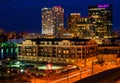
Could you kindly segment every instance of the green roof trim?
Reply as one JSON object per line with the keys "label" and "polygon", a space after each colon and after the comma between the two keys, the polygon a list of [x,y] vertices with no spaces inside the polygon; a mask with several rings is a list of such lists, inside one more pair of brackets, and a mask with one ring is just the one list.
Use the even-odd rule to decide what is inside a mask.
{"label": "green roof trim", "polygon": [[8,47],[13,46],[17,46],[17,44],[12,42],[13,43],[6,42],[2,42],[1,44],[0,42],[0,46],[3,47]]}

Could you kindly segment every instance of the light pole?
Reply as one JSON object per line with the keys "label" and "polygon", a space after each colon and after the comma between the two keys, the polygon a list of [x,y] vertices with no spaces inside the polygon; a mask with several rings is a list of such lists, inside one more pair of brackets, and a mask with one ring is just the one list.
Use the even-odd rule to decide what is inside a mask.
{"label": "light pole", "polygon": [[67,66],[67,83],[69,83],[69,80],[68,75],[69,77],[68,72],[68,64]]}
{"label": "light pole", "polygon": [[47,83],[49,83],[49,72],[47,70]]}
{"label": "light pole", "polygon": [[36,76],[37,70],[36,72],[37,64],[35,62],[35,83],[36,83]]}
{"label": "light pole", "polygon": [[9,58],[8,57],[9,65],[9,70],[7,72],[9,76],[9,83],[11,83],[10,76],[11,76],[10,72],[11,74],[11,62]]}
{"label": "light pole", "polygon": [[38,60],[38,49],[37,51],[38,47],[38,44],[35,49],[36,49],[36,54],[35,67],[35,83],[36,83],[36,77],[38,70],[37,72]]}
{"label": "light pole", "polygon": [[94,62],[92,60],[92,76],[94,73]]}
{"label": "light pole", "polygon": [[79,66],[80,74],[80,81],[81,79],[81,68]]}
{"label": "light pole", "polygon": [[[81,71],[81,67],[79,65],[80,58],[78,59],[77,60],[77,65],[76,65],[78,69],[78,71],[80,74],[80,81],[81,79],[81,73],[82,75]],[[82,60],[82,57],[81,58]]]}
{"label": "light pole", "polygon": [[48,77],[49,71],[47,66],[46,71],[46,77],[47,83],[49,82],[49,78],[48,80],[49,75]]}

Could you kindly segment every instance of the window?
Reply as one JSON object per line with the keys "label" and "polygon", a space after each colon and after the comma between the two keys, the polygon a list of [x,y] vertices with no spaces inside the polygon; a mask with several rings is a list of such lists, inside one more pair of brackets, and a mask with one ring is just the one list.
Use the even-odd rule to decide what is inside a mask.
{"label": "window", "polygon": [[31,55],[31,53],[27,53],[27,56]]}
{"label": "window", "polygon": [[33,53],[33,57],[34,56],[37,54]]}
{"label": "window", "polygon": [[33,46],[34,45],[37,43],[33,42]]}
{"label": "window", "polygon": [[34,48],[33,46],[33,52],[37,51],[36,50],[35,46]]}
{"label": "window", "polygon": [[58,50],[58,53],[61,53],[61,50]]}

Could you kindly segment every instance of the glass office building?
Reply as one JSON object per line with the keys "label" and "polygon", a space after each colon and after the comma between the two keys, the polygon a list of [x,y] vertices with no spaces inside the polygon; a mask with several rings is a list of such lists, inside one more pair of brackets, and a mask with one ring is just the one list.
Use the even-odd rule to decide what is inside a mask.
{"label": "glass office building", "polygon": [[107,36],[111,36],[112,28],[112,4],[102,4],[104,5],[99,4],[97,5],[92,5],[88,7],[88,15],[94,19],[93,22],[94,25],[95,23],[95,30],[96,36],[102,37]]}

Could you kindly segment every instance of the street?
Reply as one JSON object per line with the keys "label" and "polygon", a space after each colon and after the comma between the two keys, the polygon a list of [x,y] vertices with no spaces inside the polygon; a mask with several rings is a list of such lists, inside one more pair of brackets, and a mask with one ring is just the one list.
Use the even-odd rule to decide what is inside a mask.
{"label": "street", "polygon": [[91,65],[90,67],[90,65],[84,68],[80,71],[81,70],[74,70],[70,72],[67,72],[62,74],[60,73],[61,74],[49,75],[47,78],[47,76],[43,79],[33,78],[31,82],[32,83],[41,83],[39,82],[46,83],[72,83],[77,81],[78,80],[85,78],[89,76],[92,76],[92,73],[94,75],[101,72],[114,68],[119,67],[119,65],[113,64],[109,65],[105,65],[105,64],[102,66],[97,64],[95,65],[94,65],[93,69]]}

